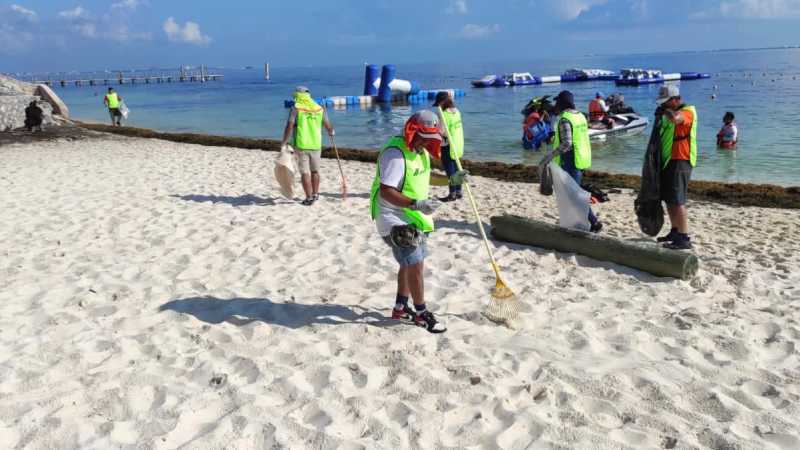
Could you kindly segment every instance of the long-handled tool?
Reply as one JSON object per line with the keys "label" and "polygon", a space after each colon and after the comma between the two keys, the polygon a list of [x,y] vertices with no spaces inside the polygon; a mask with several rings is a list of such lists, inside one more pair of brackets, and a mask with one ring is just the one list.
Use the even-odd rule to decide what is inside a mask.
{"label": "long-handled tool", "polygon": [[341,178],[341,184],[342,200],[346,199],[347,194],[347,190],[346,179],[343,170],[337,147],[335,141],[333,134],[330,137],[334,150],[340,172]]}
{"label": "long-handled tool", "polygon": [[[501,278],[499,267],[494,257],[479,214],[476,202],[472,194],[469,184],[465,182],[464,186],[474,214],[477,221],[477,224],[496,276],[496,285],[492,292],[490,301],[484,313],[486,317],[493,321],[503,323],[510,327],[514,327],[519,315],[520,305],[520,301],[510,288],[505,284]],[[456,157],[455,161],[459,171],[463,170],[459,159]]]}

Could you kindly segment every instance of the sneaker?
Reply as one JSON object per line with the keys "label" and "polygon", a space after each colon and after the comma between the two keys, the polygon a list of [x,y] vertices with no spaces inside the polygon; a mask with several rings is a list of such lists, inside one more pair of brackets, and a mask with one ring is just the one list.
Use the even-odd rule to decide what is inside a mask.
{"label": "sneaker", "polygon": [[309,206],[313,204],[314,203],[314,199],[312,198],[307,198],[301,202],[302,205]]}
{"label": "sneaker", "polygon": [[663,245],[664,248],[675,250],[688,250],[693,248],[691,243],[691,239],[688,237],[684,238],[680,237],[672,241],[664,244]]}
{"label": "sneaker", "polygon": [[668,234],[664,236],[659,237],[655,240],[660,243],[665,242],[671,242],[677,239],[678,237],[678,233],[677,228],[672,228]]}
{"label": "sneaker", "polygon": [[447,330],[445,326],[441,323],[436,320],[432,312],[426,310],[422,314],[415,315],[414,319],[415,325],[426,328],[430,333],[442,333]]}
{"label": "sneaker", "polygon": [[603,223],[598,221],[590,226],[590,232],[595,233],[599,233],[603,228]]}
{"label": "sneaker", "polygon": [[317,201],[319,199],[319,195],[317,192],[315,195],[314,193],[312,197],[312,201]]}
{"label": "sneaker", "polygon": [[395,320],[411,320],[415,315],[414,310],[405,304],[402,310],[397,310],[396,308],[392,308],[392,314],[391,318]]}
{"label": "sneaker", "polygon": [[438,198],[439,201],[444,202],[449,202],[457,200],[457,198],[455,194],[452,193],[447,196]]}
{"label": "sneaker", "polygon": [[460,200],[461,199],[463,198],[462,191],[461,193],[460,191],[456,193],[456,199]]}

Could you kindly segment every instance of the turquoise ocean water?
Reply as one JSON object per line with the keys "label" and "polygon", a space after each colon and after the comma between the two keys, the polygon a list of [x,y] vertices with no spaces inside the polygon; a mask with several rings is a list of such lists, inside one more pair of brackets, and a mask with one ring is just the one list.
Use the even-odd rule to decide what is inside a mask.
{"label": "turquoise ocean water", "polygon": [[[718,181],[771,183],[787,186],[800,186],[800,129],[797,125],[800,111],[800,49],[788,49],[573,58],[556,60],[527,60],[494,63],[428,64],[397,64],[398,77],[418,81],[424,89],[463,88],[468,95],[457,100],[464,119],[468,159],[530,164],[538,162],[542,154],[521,149],[521,108],[532,97],[570,89],[583,110],[597,90],[607,95],[619,91],[636,110],[651,118],[659,86],[615,87],[613,82],[568,83],[508,88],[471,89],[469,81],[490,73],[525,71],[538,75],[557,75],[572,67],[618,69],[625,67],[657,68],[665,72],[696,71],[712,73],[712,79],[680,82],[683,99],[697,106],[699,118],[699,163],[693,178]],[[161,130],[280,139],[287,113],[282,104],[297,84],[309,85],[314,96],[360,95],[363,88],[363,65],[345,67],[272,67],[270,82],[264,81],[261,69],[211,69],[212,73],[224,73],[225,81],[209,82],[116,86],[131,110],[130,125]],[[337,145],[376,150],[390,135],[399,133],[406,118],[426,105],[333,109],[329,112],[337,130]],[[650,127],[643,134],[613,139],[593,147],[593,169],[619,173],[638,174]],[[108,116],[101,103],[105,87],[56,87],[76,118],[108,122]],[[725,110],[735,112],[740,131],[740,142],[738,151],[716,150],[715,137]],[[389,60],[371,63],[393,63]]]}

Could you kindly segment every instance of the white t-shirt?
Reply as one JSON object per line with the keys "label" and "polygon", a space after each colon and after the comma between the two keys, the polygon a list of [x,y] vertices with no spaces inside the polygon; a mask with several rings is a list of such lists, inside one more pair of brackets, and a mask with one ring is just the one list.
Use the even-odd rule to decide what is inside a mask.
{"label": "white t-shirt", "polygon": [[[383,153],[379,161],[380,173],[380,183],[401,191],[403,185],[405,173],[405,161],[401,150],[397,148],[387,148]],[[378,232],[382,236],[388,236],[393,226],[404,225],[408,222],[403,220],[404,214],[401,208],[394,205],[383,199],[379,191],[378,196],[379,213],[375,220]]]}

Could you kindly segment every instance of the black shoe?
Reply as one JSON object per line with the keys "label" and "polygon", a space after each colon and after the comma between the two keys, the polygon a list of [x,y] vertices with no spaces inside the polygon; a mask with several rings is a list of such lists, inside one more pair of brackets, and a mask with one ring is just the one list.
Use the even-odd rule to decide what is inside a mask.
{"label": "black shoe", "polygon": [[456,199],[462,199],[463,195],[462,197],[462,192],[456,192]]}
{"label": "black shoe", "polygon": [[397,320],[411,320],[416,317],[414,310],[407,305],[404,305],[402,310],[398,310],[395,308],[392,309],[392,319]]}
{"label": "black shoe", "polygon": [[426,328],[430,333],[442,333],[447,330],[445,326],[441,323],[436,320],[432,312],[426,310],[423,313],[415,315],[414,319],[415,325]]}
{"label": "black shoe", "polygon": [[659,237],[655,240],[660,243],[665,242],[671,242],[678,238],[678,233],[677,228],[672,228],[668,234],[664,236],[660,237]]}
{"label": "black shoe", "polygon": [[301,202],[302,205],[309,206],[313,204],[314,203],[314,199],[312,198],[307,198]]}
{"label": "black shoe", "polygon": [[449,202],[457,200],[457,199],[456,195],[451,193],[447,196],[438,198],[439,201],[444,202]]}
{"label": "black shoe", "polygon": [[594,233],[598,233],[603,229],[603,225],[602,222],[598,222],[600,221],[596,222],[590,226],[590,232]]}
{"label": "black shoe", "polygon": [[670,242],[663,244],[664,248],[675,250],[688,250],[693,248],[691,243],[691,239],[687,236],[688,237],[680,237]]}
{"label": "black shoe", "polygon": [[319,194],[317,193],[318,194],[313,194],[312,198],[311,196],[312,201],[317,201],[319,198]]}

